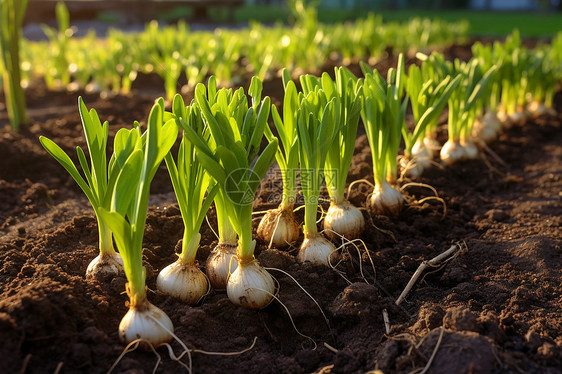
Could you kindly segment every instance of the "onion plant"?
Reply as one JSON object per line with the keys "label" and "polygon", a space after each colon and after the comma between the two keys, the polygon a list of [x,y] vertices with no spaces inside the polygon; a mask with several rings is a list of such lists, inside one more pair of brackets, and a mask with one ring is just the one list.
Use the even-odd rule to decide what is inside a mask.
{"label": "onion plant", "polygon": [[252,238],[252,216],[254,196],[261,180],[273,162],[278,146],[278,141],[274,139],[260,153],[260,145],[270,112],[270,100],[268,96],[261,101],[261,82],[254,76],[248,92],[252,98],[252,106],[248,107],[248,102],[242,87],[232,94],[232,90],[222,89],[216,92],[216,100],[210,100],[209,96],[215,96],[214,87],[207,90],[203,84],[196,85],[195,100],[212,135],[210,139],[205,139],[189,127],[184,127],[184,133],[192,144],[197,148],[197,156],[203,166],[218,184],[225,198],[222,202],[232,225],[238,236],[238,242],[236,258],[238,265],[227,281],[227,295],[234,304],[252,309],[264,308],[272,300],[275,290],[275,284],[272,277],[253,256],[256,243]]}
{"label": "onion plant", "polygon": [[462,77],[462,82],[454,91],[450,97],[448,103],[449,108],[448,117],[448,140],[442,148],[440,153],[442,161],[447,165],[451,165],[462,160],[474,158],[478,156],[478,148],[472,140],[472,131],[474,123],[477,117],[479,107],[483,104],[479,99],[492,75],[495,73],[496,69],[495,65],[483,73],[478,66],[478,61],[474,59],[467,63],[460,63],[457,59],[455,62],[455,69]]}
{"label": "onion plant", "polygon": [[397,180],[397,164],[398,150],[401,139],[401,132],[404,125],[406,108],[408,103],[408,97],[404,98],[405,75],[404,70],[404,57],[400,53],[398,61],[397,69],[391,68],[388,72],[387,83],[378,71],[370,71],[364,66],[365,81],[364,86],[364,102],[361,113],[372,155],[375,187],[369,201],[369,207],[374,214],[385,215],[392,217],[398,216],[402,208],[404,201],[403,195],[392,186]]}
{"label": "onion plant", "polygon": [[[214,199],[214,203],[217,221],[218,233],[218,243],[211,252],[205,264],[206,274],[212,287],[216,290],[226,290],[227,282],[229,275],[237,268],[237,261],[233,258],[236,256],[237,240],[237,233],[231,223],[229,217],[229,213],[226,201],[228,198],[224,193],[219,187]],[[219,96],[216,80],[212,75],[208,82],[207,97],[208,103],[212,106],[217,103]],[[211,137],[208,141],[208,145],[214,151],[217,147]],[[196,104],[191,104],[191,112],[200,111]],[[232,97],[232,90],[224,91],[229,101]],[[217,183],[213,179],[211,184]],[[209,189],[214,188],[210,185]]]}
{"label": "onion plant", "polygon": [[[318,265],[329,265],[330,254],[335,251],[336,247],[317,230],[317,213],[319,202],[319,197],[324,177],[324,169],[329,150],[338,135],[340,122],[335,109],[335,99],[330,99],[324,90],[320,89],[320,78],[309,75],[300,76],[301,85],[304,93],[299,94],[300,103],[297,113],[297,120],[301,185],[305,206],[305,213],[303,229],[304,239],[296,259],[302,262],[308,261]],[[325,72],[322,79],[330,79]]]}
{"label": "onion plant", "polygon": [[495,42],[494,47],[477,42],[472,47],[473,56],[477,60],[480,67],[483,71],[490,69],[493,65],[497,66],[498,72],[491,76],[484,93],[482,94],[485,110],[484,115],[476,119],[473,128],[473,136],[487,144],[496,139],[498,134],[501,129],[501,124],[497,115],[500,101],[502,81],[501,78],[502,72],[503,57]]}
{"label": "onion plant", "polygon": [[160,164],[176,140],[178,130],[175,119],[165,115],[163,99],[159,99],[150,112],[146,131],[142,136],[138,124],[132,130],[120,129],[115,137],[115,162],[121,166],[111,193],[111,209],[100,208],[101,219],[111,228],[118,248],[123,258],[124,268],[127,279],[126,290],[129,297],[129,310],[119,325],[119,336],[121,341],[126,344],[137,339],[144,339],[155,347],[172,340],[173,324],[165,313],[147,300],[146,291],[146,270],[142,264],[143,238],[147,214],[150,184]]}
{"label": "onion plant", "polygon": [[363,81],[358,79],[347,69],[341,67],[335,69],[335,83],[326,73],[320,82],[321,88],[326,94],[329,101],[333,99],[337,132],[334,141],[329,147],[324,170],[325,181],[330,197],[330,206],[324,219],[324,227],[326,235],[334,240],[340,235],[348,239],[358,238],[365,226],[364,217],[360,210],[349,202],[345,196],[345,187],[355,146],[363,96]]}
{"label": "onion plant", "polygon": [[[285,92],[283,106],[283,120],[280,116],[276,106],[272,104],[272,116],[281,144],[276,154],[276,159],[280,169],[283,186],[282,200],[278,208],[267,211],[260,223],[257,231],[258,237],[268,244],[278,248],[283,248],[295,242],[299,235],[299,227],[294,214],[294,206],[296,199],[296,176],[299,159],[297,135],[297,111],[299,103],[297,89],[287,70],[283,70],[283,82]],[[266,126],[265,135],[269,142],[277,141],[270,128]]]}
{"label": "onion plant", "polygon": [[2,73],[3,87],[8,116],[11,126],[14,131],[18,130],[20,125],[27,123],[25,96],[21,85],[20,46],[21,28],[27,5],[28,0],[0,0],[0,70]]}
{"label": "onion plant", "polygon": [[114,146],[119,152],[112,155],[108,165],[107,160],[108,122],[101,123],[95,109],[88,111],[82,99],[79,98],[79,110],[89,153],[90,163],[89,167],[84,152],[80,146],[76,148],[78,159],[84,175],[84,179],[68,155],[53,141],[43,136],[38,139],[50,155],[56,159],[72,177],[85,194],[94,210],[98,224],[99,240],[99,255],[91,261],[86,271],[86,278],[103,277],[123,273],[123,261],[120,255],[114,248],[111,228],[101,215],[101,209],[109,210],[111,206],[113,188],[123,164],[124,159],[127,155],[126,151],[130,152],[130,148],[125,148],[121,137],[116,137]]}
{"label": "onion plant", "polygon": [[461,77],[458,76],[453,79],[449,75],[439,82],[432,79],[424,81],[420,67],[416,65],[411,65],[408,70],[405,88],[410,100],[415,126],[411,131],[403,121],[402,134],[404,141],[404,157],[400,159],[401,166],[405,174],[413,178],[419,177],[425,168],[430,166],[433,155],[432,151],[426,146],[424,141],[427,128],[436,126],[439,116],[445,107],[450,96],[461,81]]}
{"label": "onion plant", "polygon": [[[159,290],[191,305],[195,305],[209,292],[209,282],[206,276],[199,268],[195,258],[197,253],[201,237],[199,232],[206,214],[218,190],[218,185],[211,186],[211,178],[206,172],[197,158],[194,145],[183,135],[176,162],[170,152],[166,155],[165,160],[176,196],[184,225],[184,229],[181,250],[178,260],[165,268],[159,274],[157,280],[157,286]],[[174,97],[172,108],[178,124],[183,128],[190,127],[193,131],[204,139],[208,139],[210,135],[209,128],[205,126],[199,110],[196,105],[185,106],[184,102],[179,94]]]}

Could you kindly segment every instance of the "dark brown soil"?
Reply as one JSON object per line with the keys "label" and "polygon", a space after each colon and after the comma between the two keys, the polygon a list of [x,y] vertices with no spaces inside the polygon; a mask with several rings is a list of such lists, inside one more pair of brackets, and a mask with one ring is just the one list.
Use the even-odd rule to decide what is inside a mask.
{"label": "dark brown soil", "polygon": [[[297,332],[283,306],[277,302],[258,312],[233,306],[224,293],[212,293],[201,306],[190,307],[150,290],[149,299],[171,316],[177,336],[191,348],[212,352],[233,352],[247,349],[257,337],[254,347],[239,356],[223,356],[192,352],[193,373],[363,373],[377,368],[387,373],[406,373],[425,366],[440,340],[429,373],[560,373],[562,369],[562,293],[560,284],[562,263],[562,115],[542,118],[507,131],[491,148],[506,164],[488,155],[488,165],[482,158],[450,168],[432,168],[420,181],[432,185],[448,205],[444,220],[439,202],[412,203],[398,218],[368,217],[368,228],[362,237],[376,268],[376,274],[366,265],[362,278],[355,249],[342,255],[341,276],[336,271],[297,263],[292,254],[268,249],[260,242],[256,254],[263,265],[287,271],[315,298],[327,318],[327,323],[318,307],[282,272],[271,270],[280,283],[279,298],[291,314]],[[76,145],[85,146],[77,109],[77,94],[49,92],[37,81],[27,92],[31,125],[16,133],[7,128],[5,112],[0,113],[0,342],[1,373],[105,373],[124,350],[117,337],[117,327],[126,310],[123,278],[104,282],[85,280],[85,269],[97,251],[97,225],[90,205],[62,167],[43,150],[38,141],[39,134],[51,138],[73,155]],[[165,169],[160,170],[152,187],[153,196],[144,240],[148,287],[154,291],[156,273],[175,259],[174,249],[182,234],[182,222]],[[138,91],[131,97],[119,96],[102,100],[97,96],[83,95],[87,106],[96,108],[102,120],[109,120],[111,133],[138,120],[145,120],[155,97]],[[399,308],[393,304],[420,263],[439,254],[458,241],[466,244],[467,251],[419,281]],[[127,354],[114,369],[114,373],[150,373],[158,360],[152,352],[136,351]],[[365,136],[360,134],[349,180],[372,179],[371,155]],[[279,192],[280,183],[273,172],[256,198],[256,212],[275,206],[270,193]],[[182,366],[169,358],[166,348],[160,348],[159,373],[182,372]],[[202,263],[217,240],[204,223],[199,259]],[[350,192],[350,201],[363,208],[371,187],[360,183]],[[280,79],[265,84],[265,91],[277,104],[283,99]],[[428,189],[413,186],[407,190],[415,200],[429,195]],[[387,309],[392,330],[386,336],[382,310]],[[562,114],[562,96],[556,98],[557,111]],[[173,343],[176,354],[181,352],[180,345]],[[212,208],[208,220],[215,222]],[[443,128],[439,140],[446,140]]]}

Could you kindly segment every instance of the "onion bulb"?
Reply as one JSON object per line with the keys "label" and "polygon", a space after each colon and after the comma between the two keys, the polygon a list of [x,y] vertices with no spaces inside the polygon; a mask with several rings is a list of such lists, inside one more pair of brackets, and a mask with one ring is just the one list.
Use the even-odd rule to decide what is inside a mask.
{"label": "onion bulb", "polygon": [[305,238],[297,255],[297,261],[304,262],[308,261],[315,265],[322,265],[329,266],[329,260],[331,253],[336,250],[335,245],[319,233],[311,234],[305,233]]}
{"label": "onion bulb", "polygon": [[383,181],[380,183],[376,183],[375,188],[369,202],[369,206],[373,214],[380,215],[384,215],[390,217],[397,217],[401,212],[404,202],[404,198],[401,192],[392,187],[389,183]]}
{"label": "onion bulb", "polygon": [[220,242],[213,250],[207,259],[205,267],[207,276],[212,286],[215,290],[222,290],[226,289],[228,278],[230,274],[234,272],[237,266],[236,255],[236,249],[237,245],[236,242]]}
{"label": "onion bulb", "polygon": [[86,278],[91,279],[100,278],[104,279],[107,277],[120,275],[124,274],[123,260],[120,254],[116,252],[108,253],[99,252],[101,253],[90,262],[87,268],[86,273]]}
{"label": "onion bulb", "polygon": [[163,269],[158,275],[156,283],[157,287],[160,291],[192,306],[196,305],[209,291],[209,282],[205,274],[201,271],[196,263],[183,264],[181,260],[178,260]]}
{"label": "onion bulb", "polygon": [[521,125],[525,123],[527,117],[525,111],[523,110],[518,110],[509,115],[509,118],[512,124],[517,125]]}
{"label": "onion bulb", "polygon": [[441,148],[441,145],[438,140],[430,136],[426,136],[423,141],[424,145],[427,150],[431,152],[432,156],[430,159],[434,159],[433,158],[438,156]]}
{"label": "onion bulb", "polygon": [[[119,339],[124,344],[128,344],[137,339],[143,339],[148,341],[152,346],[157,347],[172,340],[173,324],[167,315],[160,309],[152,304],[146,298],[137,305],[132,305],[121,321],[119,327]],[[145,343],[140,345],[148,348]]]}
{"label": "onion bulb", "polygon": [[505,110],[499,110],[497,113],[497,117],[500,123],[502,124],[503,128],[508,129],[512,127],[513,125],[513,123],[511,117],[507,113]]}
{"label": "onion bulb", "polygon": [[457,141],[452,141],[450,138],[444,145],[441,150],[440,155],[442,162],[448,166],[450,166],[463,160],[466,158],[466,153],[463,146]]}
{"label": "onion bulb", "polygon": [[489,111],[480,119],[476,120],[473,128],[472,135],[476,138],[480,139],[486,143],[491,143],[497,138],[498,134],[501,129],[501,124],[497,116],[494,111]]}
{"label": "onion bulb", "polygon": [[339,234],[344,237],[351,240],[359,237],[365,226],[365,221],[363,215],[359,209],[351,204],[347,201],[337,204],[332,202],[324,219],[324,227],[326,236],[332,240],[340,238],[335,233]]}
{"label": "onion bulb", "polygon": [[261,220],[257,230],[257,236],[269,246],[270,242],[272,246],[276,248],[283,248],[288,246],[297,241],[299,234],[299,226],[295,218],[292,207],[284,208],[280,207],[268,211]]}
{"label": "onion bulb", "polygon": [[266,307],[271,301],[275,292],[275,283],[272,277],[266,269],[261,266],[257,260],[252,258],[251,260],[240,260],[237,267],[228,279],[226,288],[228,297],[233,304],[250,309],[260,309]]}
{"label": "onion bulb", "polygon": [[411,151],[411,157],[404,157],[400,159],[400,165],[406,176],[415,179],[420,177],[424,169],[429,167],[433,158],[433,152],[425,144],[425,138],[423,141],[419,141],[414,144]]}
{"label": "onion bulb", "polygon": [[478,156],[479,152],[478,148],[474,142],[470,141],[464,141],[461,143],[464,151],[465,157],[465,159],[476,159]]}
{"label": "onion bulb", "polygon": [[531,114],[534,118],[544,115],[548,113],[548,111],[544,103],[539,102],[537,101],[533,101],[528,105],[527,109]]}

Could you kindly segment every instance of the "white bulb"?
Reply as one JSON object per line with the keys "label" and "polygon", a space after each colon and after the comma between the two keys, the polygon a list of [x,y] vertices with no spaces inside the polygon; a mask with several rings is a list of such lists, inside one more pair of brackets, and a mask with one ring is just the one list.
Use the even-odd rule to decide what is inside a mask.
{"label": "white bulb", "polygon": [[173,325],[170,319],[163,311],[146,300],[140,304],[130,308],[121,321],[119,327],[119,339],[123,344],[127,344],[137,339],[142,339],[146,340],[155,347],[157,347],[172,340]]}
{"label": "white bulb", "polygon": [[226,289],[227,281],[230,274],[234,272],[237,266],[236,253],[237,244],[229,242],[220,242],[213,250],[207,259],[205,267],[207,276],[212,286],[215,290],[222,290]]}
{"label": "white bulb", "polygon": [[381,183],[376,185],[372,195],[371,195],[369,203],[370,208],[373,214],[380,215],[384,215],[390,217],[397,217],[401,212],[404,202],[404,198],[401,192],[395,189],[386,181],[382,181]]}
{"label": "white bulb", "polygon": [[179,260],[164,268],[158,275],[156,284],[158,289],[164,293],[173,297],[192,306],[196,305],[208,292],[209,288],[209,282],[206,276],[199,268],[196,263],[184,264]]}
{"label": "white bulb", "polygon": [[462,144],[466,159],[476,159],[478,156],[479,152],[478,148],[474,142],[470,141],[466,141],[462,143]]}
{"label": "white bulb", "polygon": [[111,276],[124,275],[123,259],[119,253],[114,252],[110,254],[105,253],[101,253],[89,263],[86,272],[86,278],[91,279],[100,277],[101,279]]}
{"label": "white bulb", "polygon": [[458,142],[453,141],[449,139],[444,145],[441,150],[440,155],[441,159],[445,165],[450,166],[461,161],[465,159],[466,155],[463,146]]}
{"label": "white bulb", "polygon": [[257,230],[257,234],[260,239],[268,245],[271,243],[274,248],[283,248],[288,246],[298,240],[299,234],[299,226],[296,220],[292,208],[284,209],[277,208],[268,211],[261,220]]}
{"label": "white bulb", "polygon": [[271,301],[275,292],[275,283],[272,277],[266,269],[261,266],[257,260],[253,259],[244,263],[244,261],[240,262],[235,270],[228,279],[227,286],[227,295],[233,304],[250,309],[261,309],[268,305]]}
{"label": "white bulb", "polygon": [[351,240],[359,237],[365,226],[365,221],[363,215],[360,210],[347,201],[345,201],[339,204],[331,204],[324,219],[323,225],[325,230],[325,235],[331,239],[337,240],[341,238],[333,232],[335,232],[348,239]]}
{"label": "white bulb", "polygon": [[320,234],[310,235],[306,235],[304,240],[297,255],[297,261],[304,262],[308,261],[315,265],[323,265],[328,266],[330,265],[329,260],[330,256],[336,249],[333,243]]}

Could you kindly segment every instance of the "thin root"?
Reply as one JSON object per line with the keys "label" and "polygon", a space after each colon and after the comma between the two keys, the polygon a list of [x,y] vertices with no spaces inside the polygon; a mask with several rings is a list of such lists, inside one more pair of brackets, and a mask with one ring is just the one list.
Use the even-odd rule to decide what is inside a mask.
{"label": "thin root", "polygon": [[285,304],[274,294],[264,289],[258,288],[254,289],[262,291],[270,295],[274,299],[280,303],[280,304],[285,310],[293,327],[293,328],[297,334],[313,343],[313,350],[316,350],[318,346],[315,340],[311,338],[311,337],[300,332],[295,323],[291,315],[289,310]]}
{"label": "thin root", "polygon": [[373,188],[375,188],[374,184],[369,181],[365,179],[359,179],[361,180],[356,180],[350,183],[346,191],[346,199],[350,198],[349,197],[349,193],[352,187],[353,186],[360,183],[364,183],[372,187]]}
{"label": "thin root", "polygon": [[328,319],[321,307],[317,301],[300,283],[291,275],[283,270],[276,268],[267,268],[267,267],[264,269],[269,270],[273,270],[278,271],[289,277],[315,304],[318,308],[322,315],[329,329],[330,329],[330,324]]}
{"label": "thin root", "polygon": [[429,369],[440,347],[442,340],[444,332],[444,328],[440,327],[440,334],[438,340],[434,349],[426,365],[421,371],[417,369],[413,371],[409,373],[411,374],[425,374]]}

